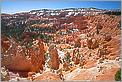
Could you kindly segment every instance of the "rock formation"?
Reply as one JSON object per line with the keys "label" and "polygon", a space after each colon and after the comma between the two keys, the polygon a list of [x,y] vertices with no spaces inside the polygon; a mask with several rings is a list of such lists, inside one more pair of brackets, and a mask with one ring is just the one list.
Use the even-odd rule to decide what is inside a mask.
{"label": "rock formation", "polygon": [[50,68],[55,70],[59,69],[59,63],[60,65],[59,61],[59,57],[58,52],[56,48],[57,47],[53,47],[55,46],[53,45],[49,47],[50,59],[51,57],[50,62]]}

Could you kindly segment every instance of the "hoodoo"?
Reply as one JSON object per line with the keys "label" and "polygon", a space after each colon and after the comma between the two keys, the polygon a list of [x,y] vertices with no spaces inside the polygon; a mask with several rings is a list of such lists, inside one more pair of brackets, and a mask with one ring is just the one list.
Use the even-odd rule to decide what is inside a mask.
{"label": "hoodoo", "polygon": [[93,8],[77,8],[55,9],[47,9],[33,10],[29,12],[18,13],[14,14],[1,14],[1,63],[2,69],[1,71],[2,81],[40,81],[44,80],[49,81],[71,81],[71,80],[75,81],[79,80],[83,81],[85,80],[96,81],[107,80],[111,81],[120,80],[120,72],[116,72],[121,69],[120,64],[121,60],[120,55],[120,51],[121,51],[120,47],[121,39],[120,35],[121,33],[121,15],[119,10],[109,10]]}

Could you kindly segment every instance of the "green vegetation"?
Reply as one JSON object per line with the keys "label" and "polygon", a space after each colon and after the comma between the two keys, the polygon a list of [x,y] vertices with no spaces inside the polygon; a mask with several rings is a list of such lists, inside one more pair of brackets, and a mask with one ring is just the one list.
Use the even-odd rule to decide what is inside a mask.
{"label": "green vegetation", "polygon": [[[1,33],[9,37],[11,36],[12,37],[16,39],[21,42],[22,40],[23,42],[23,33],[25,29],[26,25],[21,26],[23,25],[18,26],[14,25],[8,27],[7,25],[6,27],[6,22],[2,21],[1,26]],[[49,39],[50,41],[52,37],[49,35],[44,34],[40,33],[42,34],[31,34],[31,37],[29,38],[33,39],[37,39],[38,37],[42,39],[44,39],[45,42],[49,42]]]}
{"label": "green vegetation", "polygon": [[121,69],[120,69],[116,72],[115,77],[116,82],[117,81],[121,81]]}
{"label": "green vegetation", "polygon": [[66,61],[69,63],[71,61],[70,58],[70,54],[68,52],[66,56]]}
{"label": "green vegetation", "polygon": [[108,12],[104,13],[104,14],[111,15],[121,15],[121,11],[112,11]]}
{"label": "green vegetation", "polygon": [[22,41],[22,36],[24,29],[24,27],[27,25],[23,24],[18,24],[17,26],[14,22],[12,25],[7,26],[7,22],[4,20],[2,20],[1,23],[1,33],[9,37],[11,36],[11,37],[15,38],[19,41]]}
{"label": "green vegetation", "polygon": [[32,44],[33,40],[34,38],[35,40],[39,38],[42,39],[47,43],[52,39],[52,37],[48,35],[44,34],[31,34],[29,42],[26,43],[26,47],[28,47],[28,48],[32,47],[33,43]]}
{"label": "green vegetation", "polygon": [[33,39],[40,38],[44,40],[46,42],[50,42],[48,41],[52,39],[53,38],[49,35],[43,34],[36,34],[38,35],[33,34],[32,37]]}

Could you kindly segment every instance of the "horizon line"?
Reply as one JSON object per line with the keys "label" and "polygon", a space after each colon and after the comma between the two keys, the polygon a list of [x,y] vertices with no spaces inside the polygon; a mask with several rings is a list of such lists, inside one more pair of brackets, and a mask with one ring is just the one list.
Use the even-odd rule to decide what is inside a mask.
{"label": "horizon line", "polygon": [[82,8],[80,9],[84,8],[88,9],[86,8],[93,8],[105,10],[118,10],[119,9],[120,10],[122,8],[114,8],[110,9],[104,8],[92,7],[66,7],[64,8],[46,8],[34,9],[22,11],[12,13],[2,12],[0,13],[3,14],[11,14],[24,13],[29,12],[35,10],[40,10],[44,9],[55,10],[65,9],[76,8]]}

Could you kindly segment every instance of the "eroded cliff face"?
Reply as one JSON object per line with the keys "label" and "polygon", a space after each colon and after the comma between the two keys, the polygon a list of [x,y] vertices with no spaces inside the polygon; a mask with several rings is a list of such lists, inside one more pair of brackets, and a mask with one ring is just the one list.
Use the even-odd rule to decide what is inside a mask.
{"label": "eroded cliff face", "polygon": [[[12,71],[16,71],[27,72],[32,72],[30,71],[35,72],[41,70],[39,69],[43,70],[43,66],[45,63],[45,55],[44,55],[45,53],[44,42],[40,40],[36,40],[36,42],[39,42],[35,44],[33,41],[33,45],[32,48],[28,48],[30,49],[21,46],[21,45],[18,44],[20,43],[10,41],[10,39],[8,39],[4,41],[4,39],[2,36],[2,43],[3,41],[2,48],[3,48],[7,51],[2,51],[3,55],[2,53],[2,66],[6,66],[6,68]],[[27,56],[25,53],[26,53],[24,49],[27,49],[28,51],[28,52]],[[7,47],[8,43],[10,44],[12,45],[8,47]],[[5,42],[9,42],[7,43]]]}
{"label": "eroded cliff face", "polygon": [[[63,24],[63,22],[65,22],[64,27],[62,28],[57,28],[56,33],[48,33],[46,34],[52,36],[52,39],[48,42],[44,41],[46,36],[43,36],[43,39],[36,38],[26,40],[31,37],[29,36],[24,38],[24,43],[28,44],[29,42],[32,43],[29,48],[25,45],[23,45],[15,39],[6,36],[2,36],[1,43],[2,48],[1,50],[2,62],[1,60],[2,66],[4,66],[10,71],[22,72],[26,72],[26,80],[94,80],[92,81],[101,80],[114,80],[115,76],[115,74],[121,66],[119,64],[121,60],[120,57],[120,36],[121,30],[119,24],[120,20],[121,22],[120,16],[110,15],[111,16],[107,15],[102,14],[104,15],[84,16],[79,16],[69,17],[66,21],[61,21],[60,17],[58,20],[62,22],[58,24]],[[71,23],[71,24],[67,24],[67,23]],[[21,77],[20,80],[22,80]],[[72,24],[72,28],[71,27]]]}

